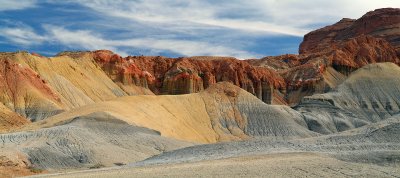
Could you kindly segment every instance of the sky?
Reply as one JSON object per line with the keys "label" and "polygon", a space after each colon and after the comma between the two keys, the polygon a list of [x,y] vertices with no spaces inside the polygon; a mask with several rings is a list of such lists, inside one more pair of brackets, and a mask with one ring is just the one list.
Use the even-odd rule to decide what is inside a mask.
{"label": "sky", "polygon": [[258,58],[289,53],[294,54],[298,53],[298,47],[304,35],[311,31],[334,23],[345,17],[357,19],[367,12],[378,8],[391,7],[400,7],[400,0],[273,0],[107,0],[0,0],[0,51],[7,52],[22,50],[38,53],[45,56],[53,56],[62,51],[108,49],[123,56],[132,55],[143,55],[176,57],[183,56],[233,56],[241,59]]}

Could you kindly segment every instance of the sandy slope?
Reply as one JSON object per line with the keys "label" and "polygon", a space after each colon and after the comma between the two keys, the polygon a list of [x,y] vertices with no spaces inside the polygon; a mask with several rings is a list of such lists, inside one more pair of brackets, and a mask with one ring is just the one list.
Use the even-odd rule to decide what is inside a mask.
{"label": "sandy slope", "polygon": [[263,155],[239,157],[217,160],[188,163],[143,167],[129,168],[111,169],[54,175],[45,175],[37,177],[74,177],[78,178],[105,177],[395,177],[400,174],[400,169],[392,167],[386,167],[368,164],[344,162],[324,155],[312,153],[303,153],[282,153]]}
{"label": "sandy slope", "polygon": [[27,52],[16,52],[14,53],[0,53],[0,102],[16,113],[33,121],[43,119],[57,114],[64,111],[101,101],[111,100],[118,97],[139,94],[152,94],[149,90],[141,87],[119,85],[118,83],[114,83],[90,56],[84,55],[76,58],[72,58],[68,56],[58,56],[49,58],[33,55]]}
{"label": "sandy slope", "polygon": [[1,103],[0,104],[0,133],[11,131],[24,125],[29,123],[31,122],[21,116],[12,111]]}
{"label": "sandy slope", "polygon": [[105,111],[117,118],[133,125],[144,127],[159,131],[162,136],[195,142],[206,143],[213,143],[219,141],[241,140],[249,138],[249,136],[266,136],[278,139],[311,137],[318,134],[309,131],[301,115],[297,112],[285,106],[272,106],[264,103],[249,93],[229,83],[218,83],[201,93],[182,95],[140,96],[135,96],[121,97],[114,100],[89,105],[56,115],[47,119],[33,124],[28,127],[24,128],[25,130],[43,128],[61,124],[79,116]]}
{"label": "sandy slope", "polygon": [[96,64],[92,59],[83,57],[78,59],[76,59],[66,56],[60,56],[49,58],[39,57],[24,53],[18,53],[15,59],[21,64],[31,68],[40,75],[59,96],[66,109],[73,108],[100,101],[109,100],[121,96],[126,96],[127,94],[110,79],[108,77]]}

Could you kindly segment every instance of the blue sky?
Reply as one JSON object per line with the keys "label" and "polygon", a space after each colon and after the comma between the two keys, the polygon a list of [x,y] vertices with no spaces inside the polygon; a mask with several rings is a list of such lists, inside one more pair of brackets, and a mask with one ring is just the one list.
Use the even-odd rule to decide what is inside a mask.
{"label": "blue sky", "polygon": [[233,56],[243,59],[290,53],[297,53],[299,44],[304,34],[312,30],[337,22],[343,17],[358,18],[368,11],[378,8],[389,7],[400,7],[400,0],[349,0],[326,1],[320,0],[219,0],[77,0],[0,0],[0,51],[9,51],[26,50],[48,56],[52,56],[61,51],[72,50],[86,50],[109,49],[124,56],[129,55],[159,55],[175,57],[182,56],[216,55],[221,56]]}

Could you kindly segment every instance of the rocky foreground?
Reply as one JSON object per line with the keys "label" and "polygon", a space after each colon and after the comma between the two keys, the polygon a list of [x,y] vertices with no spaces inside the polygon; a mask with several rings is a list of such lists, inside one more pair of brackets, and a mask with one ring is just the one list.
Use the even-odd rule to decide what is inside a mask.
{"label": "rocky foreground", "polygon": [[[358,20],[342,19],[337,23],[309,33],[304,38],[297,55],[270,56],[260,59],[239,60],[232,57],[209,57],[205,56],[174,58],[155,56],[133,56],[123,57],[106,50],[82,52],[64,52],[50,58],[27,52],[0,53],[0,173],[0,177],[10,177],[43,173],[49,173],[48,177],[128,177],[134,175],[146,177],[228,176],[329,177],[395,177],[400,175],[400,136],[400,47],[400,9],[388,8],[369,12]],[[59,173],[81,171],[72,173]]]}

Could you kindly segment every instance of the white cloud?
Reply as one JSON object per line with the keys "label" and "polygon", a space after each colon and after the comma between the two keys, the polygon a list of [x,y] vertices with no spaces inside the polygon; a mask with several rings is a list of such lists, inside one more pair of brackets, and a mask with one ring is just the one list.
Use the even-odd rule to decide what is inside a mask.
{"label": "white cloud", "polygon": [[252,54],[242,50],[226,47],[205,42],[189,41],[185,40],[169,39],[140,38],[118,40],[106,39],[100,35],[88,30],[79,30],[73,31],[65,29],[65,28],[47,25],[45,29],[49,32],[48,37],[53,42],[59,43],[74,48],[78,47],[90,50],[104,49],[108,49],[118,53],[124,56],[128,55],[126,51],[118,50],[122,47],[139,48],[145,48],[158,51],[168,51],[187,56],[202,55],[234,56],[239,58],[260,57],[256,54]]}
{"label": "white cloud", "polygon": [[66,46],[71,47],[82,47],[86,49],[111,49],[109,50],[116,49],[111,45],[110,45],[108,41],[103,39],[102,38],[101,36],[91,31],[85,30],[81,30],[71,31],[61,27],[52,26],[50,25],[46,25],[45,28],[48,32],[48,39],[52,42],[60,43]]}
{"label": "white cloud", "polygon": [[367,12],[373,10],[380,8],[393,7],[400,7],[400,1],[396,0],[381,0],[377,1],[373,0],[337,0],[333,1],[321,0],[309,0],[305,1],[293,0],[255,0],[251,3],[263,9],[264,15],[269,17],[274,23],[283,24],[289,24],[293,27],[306,27],[315,24],[330,24],[338,21],[342,18],[352,18],[357,19]]}
{"label": "white cloud", "polygon": [[[94,1],[88,1],[84,0],[78,2],[101,13],[116,17],[124,18],[147,23],[153,23],[172,24],[178,26],[191,26],[195,24],[200,24],[210,26],[215,26],[241,30],[288,35],[297,36],[302,36],[307,30],[288,25],[268,22],[268,19],[263,19],[260,17],[256,20],[251,20],[243,18],[236,19],[230,18],[222,18],[217,15],[222,12],[228,13],[232,10],[230,8],[240,9],[239,7],[246,4],[234,2],[227,2],[230,7],[220,7],[206,1],[196,0],[189,1],[179,0],[172,1],[164,0],[128,1],[120,0],[116,1],[112,0]],[[231,15],[235,15],[234,11]]]}
{"label": "white cloud", "polygon": [[[258,44],[257,38],[261,37],[265,39],[272,35],[287,35],[300,37],[317,26],[325,25],[333,23],[344,17],[358,18],[370,10],[386,7],[400,7],[400,0],[382,0],[378,1],[368,0],[338,0],[334,1],[318,0],[301,1],[297,0],[254,0],[250,1],[234,0],[116,0],[68,0],[64,1],[46,0],[46,2],[61,5],[65,3],[77,3],[94,10],[85,12],[97,15],[97,20],[74,21],[72,24],[69,20],[61,23],[64,27],[53,25],[43,26],[46,33],[40,35],[30,28],[25,26],[13,28],[5,27],[0,29],[0,34],[10,42],[21,45],[35,45],[45,43],[58,43],[73,49],[109,49],[124,55],[128,54],[127,49],[151,51],[151,55],[164,52],[171,52],[187,56],[200,55],[216,55],[233,56],[244,58],[260,57],[260,55],[248,51],[256,51],[265,55],[261,48],[253,50],[249,48]],[[37,6],[34,0],[21,1],[5,0],[0,0],[0,10],[22,9]],[[57,21],[52,24],[61,24]],[[47,8],[53,8],[50,4]],[[116,35],[113,31],[119,31]],[[81,26],[77,26],[78,22]]]}
{"label": "white cloud", "polygon": [[176,40],[172,39],[166,40],[160,39],[142,38],[140,39],[134,39],[123,41],[115,43],[118,45],[136,47],[142,47],[164,51],[170,51],[187,56],[232,56],[237,57],[243,59],[255,57],[259,57],[259,55],[250,53],[249,52],[238,49],[231,48],[205,42],[190,41],[184,40]]}
{"label": "white cloud", "polygon": [[10,41],[20,45],[27,46],[37,44],[39,44],[46,40],[46,37],[36,34],[31,28],[27,27],[21,27],[11,28],[5,27],[7,28],[0,28],[0,36],[1,36],[9,40]]}
{"label": "white cloud", "polygon": [[298,36],[302,36],[312,29],[310,27],[322,24],[329,24],[338,21],[343,17],[358,18],[368,11],[385,7],[400,7],[400,0],[381,0],[377,1],[371,0],[337,0],[333,1],[319,0],[309,0],[305,1],[293,0],[253,0],[249,1],[229,0],[210,1],[202,0],[152,0],[138,1],[116,0],[81,0],[79,1],[74,1],[86,6],[106,15],[120,18],[124,18],[147,23],[164,23],[173,24],[177,26],[190,26],[194,24],[210,25],[247,31],[255,31],[259,32]]}
{"label": "white cloud", "polygon": [[28,8],[35,7],[36,3],[36,0],[19,0],[21,1],[13,0],[0,0],[0,11],[13,10],[19,10]]}

